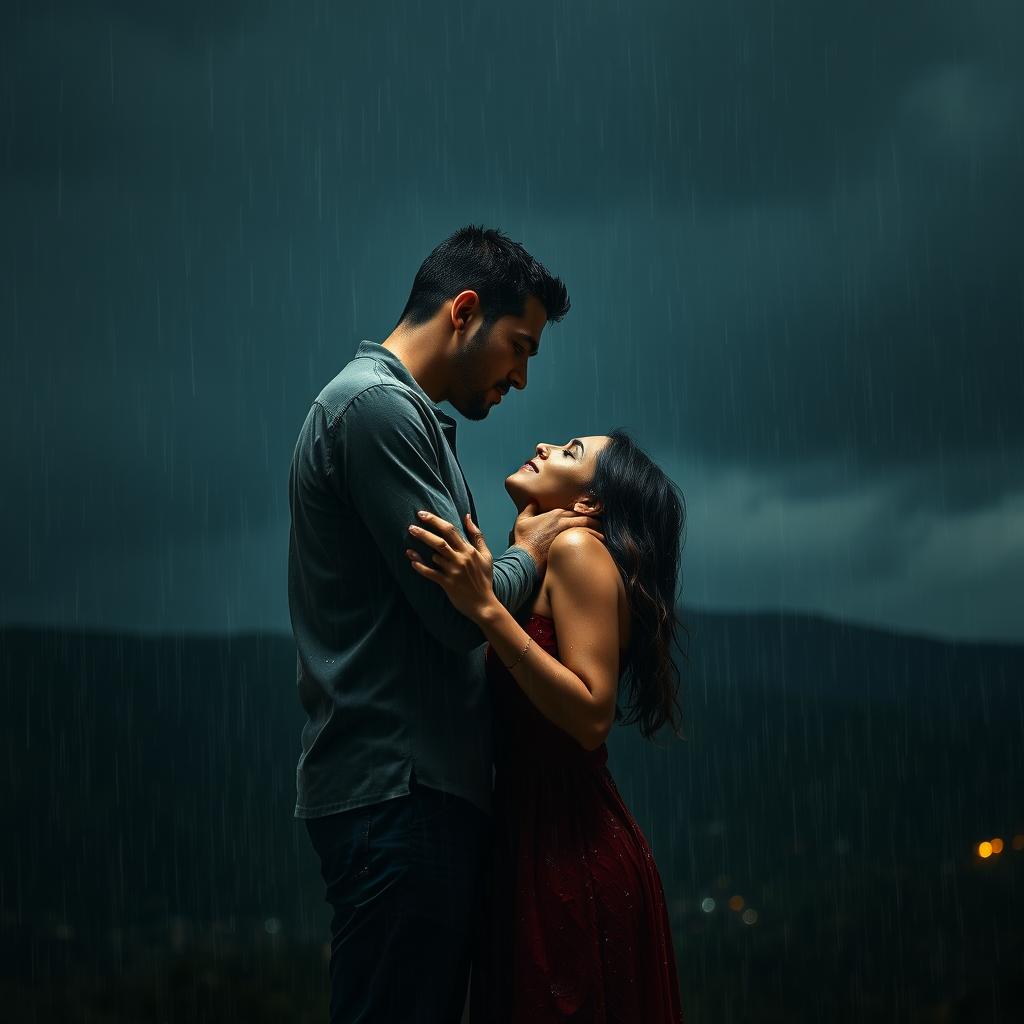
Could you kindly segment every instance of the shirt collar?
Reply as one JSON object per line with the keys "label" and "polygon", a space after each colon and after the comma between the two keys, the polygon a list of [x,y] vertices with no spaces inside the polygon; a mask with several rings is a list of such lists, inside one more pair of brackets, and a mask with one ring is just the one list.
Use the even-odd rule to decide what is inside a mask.
{"label": "shirt collar", "polygon": [[385,364],[392,375],[421,395],[442,422],[454,427],[455,423],[454,419],[446,414],[425,392],[402,361],[395,353],[378,343],[367,340],[362,340],[357,348],[356,357],[369,357]]}

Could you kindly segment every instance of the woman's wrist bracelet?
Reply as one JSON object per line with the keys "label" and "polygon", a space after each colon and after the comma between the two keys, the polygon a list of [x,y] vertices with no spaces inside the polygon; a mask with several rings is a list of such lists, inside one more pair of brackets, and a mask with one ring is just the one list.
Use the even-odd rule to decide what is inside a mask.
{"label": "woman's wrist bracelet", "polygon": [[527,643],[519,654],[515,661],[510,665],[506,666],[507,670],[511,672],[522,661],[533,641],[533,637],[530,637]]}

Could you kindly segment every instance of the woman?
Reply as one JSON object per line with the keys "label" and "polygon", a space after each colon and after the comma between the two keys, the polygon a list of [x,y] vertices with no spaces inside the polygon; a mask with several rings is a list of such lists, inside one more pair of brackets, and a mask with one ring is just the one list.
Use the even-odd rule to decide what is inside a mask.
{"label": "woman", "polygon": [[[472,1020],[478,1022],[673,1024],[681,1020],[675,963],[662,886],[649,847],[608,773],[605,740],[614,721],[638,722],[645,737],[669,723],[678,734],[678,675],[670,655],[677,625],[674,610],[685,507],[673,483],[623,431],[581,438],[564,445],[537,444],[536,456],[507,478],[504,486],[520,511],[565,508],[600,519],[602,534],[576,529],[560,534],[551,545],[546,573],[527,617],[521,623],[495,599],[491,587],[491,558],[479,529],[466,518],[466,540],[455,527],[425,512],[410,532],[435,552],[430,565],[413,550],[406,551],[414,570],[443,587],[456,608],[477,622],[489,642],[485,661],[495,707],[495,848],[482,921],[481,952],[473,965]],[[617,710],[620,682],[625,712]]]}

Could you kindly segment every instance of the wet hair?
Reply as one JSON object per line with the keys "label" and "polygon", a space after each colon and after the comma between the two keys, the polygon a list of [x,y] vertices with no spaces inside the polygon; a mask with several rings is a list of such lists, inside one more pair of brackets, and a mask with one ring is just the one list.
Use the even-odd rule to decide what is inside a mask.
{"label": "wet hair", "polygon": [[506,315],[522,316],[528,295],[534,295],[544,308],[549,322],[561,321],[570,308],[566,286],[518,244],[497,230],[469,225],[458,230],[435,247],[419,268],[399,323],[420,324],[430,319],[444,303],[468,288],[476,291],[480,300],[483,318],[482,330],[487,331],[494,322]]}
{"label": "wet hair", "polygon": [[677,615],[676,604],[686,517],[685,501],[677,486],[624,431],[616,429],[607,435],[611,441],[598,453],[590,493],[602,503],[601,530],[625,585],[632,618],[630,642],[621,680],[615,719],[626,724],[638,723],[643,737],[650,738],[667,723],[679,737],[682,715],[678,699],[680,672],[672,654],[675,646],[688,662],[688,652],[679,642],[680,630],[689,638],[689,631]]}

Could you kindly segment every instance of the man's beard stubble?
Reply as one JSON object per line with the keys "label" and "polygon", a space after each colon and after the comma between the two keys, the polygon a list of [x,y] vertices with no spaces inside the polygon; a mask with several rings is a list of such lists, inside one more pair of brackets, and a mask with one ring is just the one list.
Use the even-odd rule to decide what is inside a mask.
{"label": "man's beard stubble", "polygon": [[485,322],[467,346],[460,353],[457,360],[457,368],[463,380],[472,383],[472,389],[468,393],[463,403],[455,406],[458,412],[468,420],[477,421],[485,419],[490,412],[491,404],[487,399],[490,391],[496,386],[490,383],[481,390],[476,390],[479,386],[474,377],[473,363],[487,343],[494,324]]}

